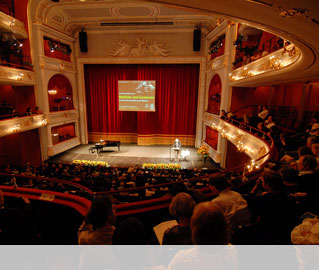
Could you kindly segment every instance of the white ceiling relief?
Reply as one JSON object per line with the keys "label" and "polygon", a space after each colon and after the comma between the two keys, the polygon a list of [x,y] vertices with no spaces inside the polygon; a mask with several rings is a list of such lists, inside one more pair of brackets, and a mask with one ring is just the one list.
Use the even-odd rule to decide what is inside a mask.
{"label": "white ceiling relief", "polygon": [[94,30],[101,30],[101,26],[105,32],[108,29],[114,30],[114,26],[123,26],[134,28],[134,23],[143,22],[148,22],[148,23],[138,25],[140,29],[144,28],[157,30],[159,27],[167,29],[194,29],[198,25],[210,31],[216,26],[216,17],[212,15],[199,14],[191,9],[171,7],[153,2],[140,1],[136,1],[90,0],[81,3],[79,0],[60,0],[59,4],[48,0],[42,0],[38,7],[37,17],[41,18],[41,21],[51,27],[57,28],[71,35],[75,35],[79,29]]}

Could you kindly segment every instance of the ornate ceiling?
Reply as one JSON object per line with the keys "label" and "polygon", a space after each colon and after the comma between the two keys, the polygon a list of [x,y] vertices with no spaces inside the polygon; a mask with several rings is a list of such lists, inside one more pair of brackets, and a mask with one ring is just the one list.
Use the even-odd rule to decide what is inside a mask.
{"label": "ornate ceiling", "polygon": [[38,2],[36,14],[37,21],[72,35],[80,29],[93,30],[104,30],[124,27],[132,29],[136,28],[157,29],[193,29],[197,26],[210,31],[221,21],[212,15],[208,15],[189,8],[174,7],[159,3],[140,1],[124,1],[102,0],[87,0],[83,2],[79,0],[61,0],[57,3],[47,0],[42,0]]}
{"label": "ornate ceiling", "polygon": [[273,33],[289,40],[302,50],[302,56],[294,66],[290,73],[296,80],[318,79],[319,75],[319,1],[315,0],[217,0],[159,0],[141,1],[119,0],[61,0],[57,3],[50,0],[30,0],[29,11],[32,22],[43,24],[74,37],[81,28],[90,31],[123,31],[136,30],[141,31],[145,29],[153,31],[191,31],[197,26],[201,27],[204,33],[212,30],[224,19],[233,21]]}

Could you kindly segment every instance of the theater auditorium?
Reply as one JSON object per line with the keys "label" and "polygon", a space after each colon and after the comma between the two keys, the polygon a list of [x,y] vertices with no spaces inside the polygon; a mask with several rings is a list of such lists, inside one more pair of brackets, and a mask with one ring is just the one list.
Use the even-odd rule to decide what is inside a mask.
{"label": "theater auditorium", "polygon": [[[200,262],[203,268],[214,263],[226,270],[252,266],[247,261],[250,255],[242,250],[236,250],[237,245],[287,245],[285,266],[295,268],[314,259],[301,248],[297,253],[291,245],[319,244],[319,174],[319,7],[317,1],[231,0],[218,1],[160,0],[153,1],[65,0],[0,0],[0,244],[20,245],[175,245],[165,252],[142,250],[133,260],[139,268],[154,269],[190,269]],[[122,250],[111,249],[109,269],[133,269],[117,258]],[[232,247],[210,251],[198,249],[199,245]],[[181,252],[178,245],[196,245]],[[265,262],[265,269],[273,266],[275,261]],[[81,262],[92,263],[86,254]]]}

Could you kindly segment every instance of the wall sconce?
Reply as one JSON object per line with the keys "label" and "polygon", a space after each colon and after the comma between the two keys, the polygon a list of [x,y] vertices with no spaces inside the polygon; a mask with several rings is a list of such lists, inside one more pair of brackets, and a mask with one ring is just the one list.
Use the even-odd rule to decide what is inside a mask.
{"label": "wall sconce", "polygon": [[10,23],[9,21],[9,26],[12,27],[14,27],[16,25],[16,21],[14,18]]}
{"label": "wall sconce", "polygon": [[46,119],[42,120],[40,123],[42,127],[43,125],[43,127],[47,125],[48,124],[48,120]]}
{"label": "wall sconce", "polygon": [[14,125],[15,126],[11,129],[13,133],[14,131],[16,133],[20,131],[21,127],[21,125],[19,124],[18,124]]}
{"label": "wall sconce", "polygon": [[247,166],[248,171],[250,172],[254,170],[259,168],[258,164],[254,161],[256,160],[251,160],[251,163],[248,165]]}

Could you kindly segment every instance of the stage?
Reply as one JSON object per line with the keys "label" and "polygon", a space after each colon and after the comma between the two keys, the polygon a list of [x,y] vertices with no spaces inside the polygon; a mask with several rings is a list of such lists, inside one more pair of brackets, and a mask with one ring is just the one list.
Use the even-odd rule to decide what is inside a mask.
{"label": "stage", "polygon": [[211,169],[219,169],[219,165],[215,164],[209,157],[205,162],[203,157],[197,155],[197,149],[193,147],[182,147],[181,151],[189,149],[190,155],[184,159],[180,158],[179,162],[175,162],[173,150],[171,154],[173,159],[170,161],[170,146],[165,145],[147,146],[139,146],[135,144],[121,144],[119,153],[117,146],[104,148],[104,150],[99,153],[90,153],[89,148],[95,145],[93,144],[89,144],[87,145],[81,145],[53,157],[52,157],[46,161],[51,162],[70,163],[74,160],[76,160],[107,161],[110,166],[121,167],[125,167],[132,166],[136,164],[140,167],[145,163],[156,163],[154,164],[163,163],[176,163],[180,164],[183,169],[192,169],[196,168],[200,169],[204,168]]}

